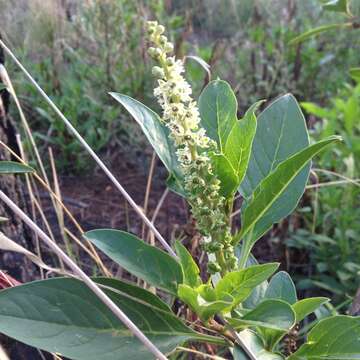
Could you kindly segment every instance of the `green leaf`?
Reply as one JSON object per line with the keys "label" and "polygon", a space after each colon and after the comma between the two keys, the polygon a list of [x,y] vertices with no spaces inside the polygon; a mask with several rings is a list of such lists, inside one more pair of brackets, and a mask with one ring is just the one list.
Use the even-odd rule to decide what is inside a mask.
{"label": "green leaf", "polygon": [[[251,330],[247,329],[242,331],[238,334],[239,336],[247,347],[247,348],[251,350],[254,355],[255,355],[257,360],[282,360],[284,359],[280,354],[272,353],[266,350],[262,341],[260,337],[255,333]],[[234,349],[234,360],[248,360],[250,359],[246,353],[242,350],[240,346],[236,345]]]}
{"label": "green leaf", "polygon": [[230,86],[227,82],[220,80],[210,81],[201,94],[198,102],[201,119],[201,125],[206,131],[207,135],[217,143],[220,151],[223,152],[226,142],[232,128],[237,120],[237,101],[234,93]]}
{"label": "green leaf", "polygon": [[225,145],[224,155],[228,158],[234,169],[238,179],[238,186],[240,185],[246,173],[251,153],[252,144],[256,131],[256,119],[255,112],[263,101],[259,101],[250,107],[245,114],[244,118],[236,122],[231,130]]}
{"label": "green leaf", "polygon": [[171,308],[157,296],[150,292],[144,289],[127,282],[121,281],[117,279],[113,278],[101,277],[92,278],[92,280],[98,284],[104,289],[107,289],[120,294],[121,295],[125,294],[129,296],[144,300],[148,304],[153,306],[159,309],[172,313]]}
{"label": "green leaf", "polygon": [[324,0],[326,1],[321,1],[323,2],[322,7],[326,10],[330,11],[339,12],[349,13],[349,4],[348,0]]}
{"label": "green leaf", "polygon": [[298,301],[292,305],[294,312],[295,310],[296,317],[296,321],[297,323],[301,321],[307,316],[313,312],[317,309],[323,304],[324,304],[329,301],[329,299],[324,297],[315,297],[311,298],[308,298]]}
{"label": "green leaf", "polygon": [[288,360],[339,360],[360,359],[360,317],[341,316],[340,315],[321,320],[310,332],[306,343],[301,346],[297,351],[288,358]]}
{"label": "green leaf", "polygon": [[183,272],[184,279],[184,283],[192,287],[196,287],[201,285],[200,271],[196,263],[186,247],[181,244],[180,241],[176,241],[175,246],[176,252],[179,257]]}
{"label": "green leaf", "polygon": [[356,67],[358,68],[351,68],[349,71],[351,77],[358,82],[360,82],[360,67]]}
{"label": "green leaf", "polygon": [[177,285],[183,282],[183,274],[180,264],[172,257],[163,251],[153,246],[147,244],[135,236],[126,232],[112,229],[99,229],[90,231],[85,233],[84,237],[90,241],[114,261],[131,273],[136,276],[157,287],[176,295],[177,291]]}
{"label": "green leaf", "polygon": [[290,305],[284,301],[280,300],[264,300],[254,309],[247,313],[242,318],[227,318],[228,321],[235,330],[241,330],[250,327],[258,327],[272,329],[282,331],[289,331],[295,323],[295,313]]}
{"label": "green leaf", "polygon": [[[275,170],[280,163],[309,145],[309,139],[304,116],[296,100],[290,93],[279,98],[272,103],[260,114],[258,118],[256,134],[253,143],[251,156],[245,178],[240,187],[240,193],[248,200],[262,180]],[[257,223],[253,232],[254,242],[275,223],[279,222],[283,218],[289,215],[296,207],[305,189],[309,174],[310,168],[310,163],[299,173],[289,185],[285,191],[274,203],[268,210],[261,220]]]}
{"label": "green leaf", "polygon": [[28,166],[21,163],[10,161],[0,161],[0,174],[15,174],[26,173],[30,173],[34,172],[34,169]]}
{"label": "green leaf", "polygon": [[234,298],[234,302],[233,306],[236,306],[247,298],[255,287],[260,284],[268,278],[275,272],[279,265],[278,263],[267,263],[269,264],[258,265],[254,265],[242,270],[228,273],[218,282],[215,288],[216,293],[218,299],[226,299],[229,295]]}
{"label": "green leaf", "polygon": [[239,184],[238,178],[231,164],[227,158],[222,154],[216,154],[212,153],[211,156],[210,154],[213,167],[213,172],[221,182],[220,189],[220,194],[226,198],[232,197],[236,191]]}
{"label": "green leaf", "polygon": [[324,25],[320,26],[305,32],[298,36],[292,39],[289,43],[289,45],[295,45],[307,40],[322,33],[327,31],[332,30],[348,27],[352,24],[350,23],[335,23],[337,24],[332,24]]}
{"label": "green leaf", "polygon": [[[268,286],[268,281],[266,280],[254,288],[248,298],[242,304],[244,308],[248,309],[252,309],[256,307],[263,299],[267,288]],[[248,267],[253,265],[257,265],[258,263],[255,257],[250,253],[250,255],[247,260],[246,266],[244,267]],[[241,257],[241,244],[238,244],[235,248],[235,255],[239,260]]]}
{"label": "green leaf", "polygon": [[[93,293],[87,286],[77,279],[62,278],[38,281],[0,291],[0,332],[32,346],[77,360],[111,360],[116,359],[139,360],[153,359],[153,355],[149,352]],[[118,290],[105,289],[106,293],[162,352],[166,353],[172,350],[180,343],[193,338],[205,339],[202,335],[185,326],[175,315],[164,309],[156,306],[150,296],[137,298],[138,290],[129,290],[130,285],[126,285],[129,294]],[[122,290],[123,285],[111,283]]]}
{"label": "green leaf", "polygon": [[272,277],[270,281],[267,289],[265,293],[265,298],[270,299],[280,299],[292,305],[292,304],[296,303],[297,299],[296,289],[294,284],[289,274],[284,271],[280,271]]}
{"label": "green leaf", "polygon": [[[312,158],[326,147],[333,143],[341,140],[341,138],[337,136],[332,136],[308,147],[292,156],[278,165],[275,170],[260,183],[256,189],[252,198],[245,210],[243,216],[241,233],[235,238],[239,239],[242,238],[250,232],[261,218],[265,215],[275,202],[285,191],[291,183]],[[264,219],[262,219],[263,223],[262,227],[267,227],[263,224],[271,225],[272,218],[269,218],[268,222],[264,223]],[[251,236],[249,241],[252,242],[258,236]]]}
{"label": "green leaf", "polygon": [[233,298],[229,296],[222,300],[218,300],[208,301],[196,290],[187,285],[181,284],[178,288],[178,297],[185,303],[205,322],[210,318],[216,314],[221,312],[226,309],[230,308],[233,302]]}
{"label": "green leaf", "polygon": [[140,102],[126,95],[112,92],[110,95],[126,108],[126,109],[133,117],[140,126],[143,132],[161,160],[169,172],[174,174],[177,179],[182,179],[182,175],[176,156],[176,150],[172,141],[169,137],[169,130],[163,125],[159,116],[149,108]]}
{"label": "green leaf", "polygon": [[300,104],[303,109],[308,113],[312,114],[320,118],[326,118],[330,115],[331,117],[331,113],[328,109],[320,107],[314,103],[308,102],[301,102]]}

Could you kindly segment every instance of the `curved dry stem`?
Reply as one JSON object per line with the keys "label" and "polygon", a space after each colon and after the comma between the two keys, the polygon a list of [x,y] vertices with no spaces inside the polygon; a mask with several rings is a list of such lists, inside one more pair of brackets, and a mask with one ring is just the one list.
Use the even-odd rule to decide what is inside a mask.
{"label": "curved dry stem", "polygon": [[141,208],[136,203],[108,168],[104,163],[79,133],[71,123],[49,97],[13,53],[5,44],[1,39],[0,41],[0,45],[25,75],[32,84],[46,101],[64,123],[69,130],[104,172],[110,180],[126,199],[140,217],[153,232],[157,238],[164,247],[173,257],[178,258],[174,251],[151,222],[144,214]]}
{"label": "curved dry stem", "polygon": [[[84,231],[81,226],[74,217],[70,211],[65,205],[62,201],[42,178],[38,175],[35,170],[32,174],[35,179],[46,189],[59,204],[80,233],[83,235]],[[95,262],[106,276],[112,276],[111,272],[106,268],[98,254],[92,243],[85,239],[86,244],[88,245],[92,255],[90,255]],[[20,162],[25,165],[27,165],[27,163],[23,161],[23,159],[16,154],[12,149],[7,146],[4,142],[0,141],[0,145],[2,145],[8,151]]]}
{"label": "curved dry stem", "polygon": [[113,313],[144,345],[144,346],[160,360],[168,360],[167,358],[148,338],[106,294],[97,284],[93,282],[79,266],[55,243],[18,207],[7,195],[0,190],[0,199],[23,221],[42,239],[51,250],[54,251],[73,272],[77,276],[86,284],[89,288]]}

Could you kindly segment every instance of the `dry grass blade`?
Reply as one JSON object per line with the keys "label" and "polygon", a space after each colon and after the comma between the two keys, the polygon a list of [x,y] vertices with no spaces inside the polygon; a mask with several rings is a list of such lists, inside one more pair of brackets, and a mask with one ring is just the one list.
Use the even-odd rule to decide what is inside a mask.
{"label": "dry grass blade", "polygon": [[192,349],[178,346],[175,351],[178,352],[186,352],[198,355],[204,359],[217,360],[226,360],[225,358],[218,356],[214,355],[210,355],[197,350]]}
{"label": "dry grass blade", "polygon": [[[56,213],[61,234],[68,254],[72,257],[74,256],[73,253],[72,248],[66,233],[65,230],[64,215],[63,210],[59,203],[55,202],[54,207]],[[60,190],[57,174],[55,162],[53,154],[51,147],[48,148],[49,153],[50,163],[52,172],[53,182],[54,191],[57,197],[62,201],[62,198]]]}
{"label": "dry grass blade", "polygon": [[[155,166],[156,162],[156,155],[155,150],[152,155],[148,178],[147,182],[145,195],[144,202],[144,212],[145,216],[147,214],[149,198],[150,196],[151,187],[153,176]],[[144,239],[145,239],[145,227],[146,225],[143,221],[142,231],[141,235],[142,234],[141,238]]]}
{"label": "dry grass blade", "polygon": [[12,52],[4,43],[1,39],[0,41],[0,45],[26,76],[46,101],[66,125],[69,130],[77,139],[108,177],[115,186],[122,194],[141,218],[154,233],[156,237],[164,247],[173,257],[177,258],[177,255],[148,218],[144,214],[140,207],[136,203],[111,172],[103,162],[78,132],[71,123],[43,90],[34,79]]}
{"label": "dry grass blade", "polygon": [[2,233],[0,231],[0,249],[6,251],[16,252],[25,256],[32,262],[44,270],[62,275],[72,276],[72,274],[62,269],[53,268],[45,264],[41,258],[23,247],[7,237]]}
{"label": "dry grass blade", "polygon": [[356,186],[360,187],[360,179],[353,179],[343,175],[336,172],[323,169],[315,168],[312,170],[315,172],[321,172],[325,174],[334,176],[347,181],[347,182]]}
{"label": "dry grass blade", "polygon": [[[31,174],[49,193],[61,207],[80,233],[83,235],[84,231],[80,225],[76,220],[72,214],[62,201],[57,196],[45,181],[38,175],[36,171]],[[106,268],[96,251],[93,245],[87,240],[85,240],[91,252],[88,253],[99,267],[106,276],[111,276],[111,272]],[[21,157],[20,157],[11,149],[4,143],[0,140],[0,145],[4,147],[12,155],[20,162],[25,165],[27,165]],[[42,211],[41,207],[39,204],[38,209],[41,215]],[[51,234],[51,229],[46,225],[46,221],[45,224],[50,232]],[[38,203],[34,200],[35,205]],[[80,242],[80,240],[77,241]]]}
{"label": "dry grass blade", "polygon": [[[161,197],[154,211],[151,221],[154,224],[162,206],[169,192],[169,188],[166,188]],[[150,230],[147,237],[147,241],[151,244],[154,245],[153,233]]]}

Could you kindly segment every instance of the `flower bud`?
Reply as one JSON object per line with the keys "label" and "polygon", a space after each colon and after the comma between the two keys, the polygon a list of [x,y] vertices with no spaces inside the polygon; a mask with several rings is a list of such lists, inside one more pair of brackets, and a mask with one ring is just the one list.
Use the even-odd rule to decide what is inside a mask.
{"label": "flower bud", "polygon": [[164,33],[165,29],[166,28],[162,25],[158,25],[156,29],[156,33],[160,35],[163,33]]}
{"label": "flower bud", "polygon": [[167,42],[167,37],[163,35],[161,35],[159,39],[159,43],[164,46]]}
{"label": "flower bud", "polygon": [[169,53],[173,51],[174,49],[174,47],[172,43],[169,42],[165,44],[164,47],[165,52]]}
{"label": "flower bud", "polygon": [[154,47],[150,47],[148,50],[148,54],[152,57],[154,58],[155,57],[156,49]]}
{"label": "flower bud", "polygon": [[148,35],[150,35],[150,36],[154,34],[155,32],[155,28],[153,27],[149,27],[147,30]]}
{"label": "flower bud", "polygon": [[154,58],[156,59],[160,58],[163,53],[162,53],[161,49],[157,48],[156,47],[154,54]]}
{"label": "flower bud", "polygon": [[164,70],[161,68],[157,66],[154,66],[152,69],[152,73],[155,77],[160,78],[164,78],[165,76]]}
{"label": "flower bud", "polygon": [[147,28],[153,28],[158,26],[158,22],[156,21],[147,21],[146,26],[147,24]]}
{"label": "flower bud", "polygon": [[175,62],[174,58],[170,57],[169,56],[166,60],[166,64],[169,66],[173,66],[175,63]]}

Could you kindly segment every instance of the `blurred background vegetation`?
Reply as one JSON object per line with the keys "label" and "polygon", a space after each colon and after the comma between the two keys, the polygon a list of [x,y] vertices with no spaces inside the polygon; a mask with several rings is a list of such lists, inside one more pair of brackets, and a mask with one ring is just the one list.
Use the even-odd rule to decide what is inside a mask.
{"label": "blurred background vegetation", "polygon": [[[125,93],[144,102],[153,108],[157,108],[152,95],[153,81],[151,74],[151,62],[147,55],[144,40],[144,20],[156,18],[167,27],[170,36],[175,43],[177,56],[191,55],[200,57],[210,65],[212,78],[220,77],[230,82],[236,92],[241,113],[258,99],[270,100],[287,92],[293,93],[302,104],[313,140],[335,133],[343,136],[345,140],[343,144],[317,158],[308,191],[295,214],[274,229],[266,241],[283,254],[285,266],[295,275],[301,290],[310,291],[316,287],[333,296],[337,304],[349,301],[359,286],[360,264],[360,86],[349,74],[349,69],[360,65],[360,42],[359,29],[344,29],[326,32],[297,45],[290,46],[289,41],[301,33],[317,26],[344,21],[344,14],[325,11],[318,0],[142,0],[15,0],[0,0],[1,36],[94,149],[110,159],[119,158],[125,154],[127,160],[136,163],[144,148],[151,152],[135,123],[108,95],[108,90]],[[92,170],[79,144],[69,135],[61,121],[57,119],[23,75],[8,60],[8,68],[37,140],[44,152],[50,144],[54,150],[60,174],[77,174]],[[187,76],[193,85],[196,97],[208,79],[199,63],[187,59]],[[352,0],[350,9],[356,18],[360,16],[360,0]],[[18,117],[13,106],[14,118]]]}

